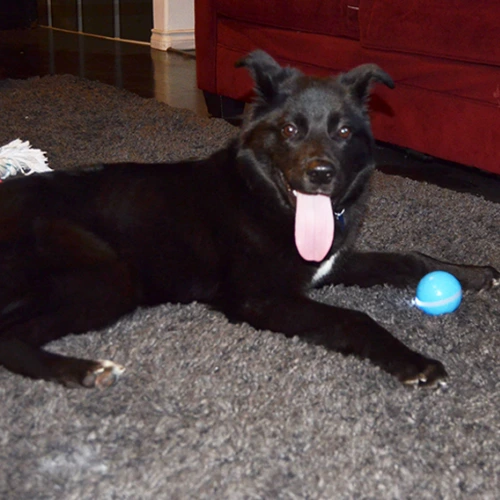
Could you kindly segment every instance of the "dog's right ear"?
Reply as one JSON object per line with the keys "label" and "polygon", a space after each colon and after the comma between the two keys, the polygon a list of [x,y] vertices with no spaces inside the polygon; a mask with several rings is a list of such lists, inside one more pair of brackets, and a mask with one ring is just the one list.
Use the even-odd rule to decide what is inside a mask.
{"label": "dog's right ear", "polygon": [[255,50],[247,56],[236,63],[236,67],[244,67],[248,69],[255,83],[255,90],[259,98],[268,103],[270,103],[276,95],[283,91],[283,84],[288,80],[293,77],[301,74],[300,71],[293,68],[280,66],[278,62],[265,52],[261,50]]}

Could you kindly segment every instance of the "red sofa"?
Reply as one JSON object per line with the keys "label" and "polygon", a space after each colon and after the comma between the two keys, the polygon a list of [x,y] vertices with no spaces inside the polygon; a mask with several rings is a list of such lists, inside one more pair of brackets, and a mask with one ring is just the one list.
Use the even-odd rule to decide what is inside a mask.
{"label": "red sofa", "polygon": [[500,3],[496,0],[455,0],[451,2],[436,0],[279,0],[195,0],[195,22],[198,87],[205,91],[210,105],[226,105],[251,98],[251,82],[246,71],[234,68],[234,62],[255,48],[264,49],[283,64],[290,64],[307,72],[321,75],[334,74],[367,62],[376,62],[393,77],[396,83],[394,92],[380,86],[375,91],[371,105],[374,134],[378,140],[444,159],[500,174]]}

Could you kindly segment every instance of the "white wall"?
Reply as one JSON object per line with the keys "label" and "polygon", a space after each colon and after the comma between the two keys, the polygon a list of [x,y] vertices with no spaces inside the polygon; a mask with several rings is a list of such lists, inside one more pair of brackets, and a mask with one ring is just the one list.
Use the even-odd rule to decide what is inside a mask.
{"label": "white wall", "polygon": [[169,48],[173,48],[186,50],[194,48],[194,0],[153,0],[153,11],[154,25],[151,38],[151,47],[160,50],[166,50]]}

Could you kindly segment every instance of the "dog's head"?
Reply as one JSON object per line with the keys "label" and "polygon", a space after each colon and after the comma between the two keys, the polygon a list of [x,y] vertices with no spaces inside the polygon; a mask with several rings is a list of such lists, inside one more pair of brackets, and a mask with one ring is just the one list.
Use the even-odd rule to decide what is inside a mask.
{"label": "dog's head", "polygon": [[257,50],[237,64],[248,68],[255,82],[256,98],[243,125],[242,135],[243,145],[251,148],[259,158],[259,162],[265,160],[271,167],[279,169],[290,189],[312,194],[320,193],[335,197],[340,196],[345,185],[352,179],[352,175],[372,166],[372,155],[373,141],[367,109],[370,92],[375,83],[383,83],[392,89],[394,85],[390,76],[374,64],[365,64],[339,76],[323,78],[306,76],[297,69],[281,66],[265,52]]}
{"label": "dog's head", "polygon": [[296,69],[280,66],[273,58],[263,51],[254,51],[237,64],[248,68],[255,82],[256,98],[243,124],[240,139],[240,156],[244,164],[252,164],[253,181],[274,190],[276,196],[284,206],[294,210],[302,195],[322,195],[318,200],[328,197],[334,211],[340,211],[360,195],[373,168],[373,139],[367,109],[371,89],[375,83],[383,83],[392,89],[394,85],[390,76],[374,64],[365,64],[339,76],[322,78],[307,76]]}

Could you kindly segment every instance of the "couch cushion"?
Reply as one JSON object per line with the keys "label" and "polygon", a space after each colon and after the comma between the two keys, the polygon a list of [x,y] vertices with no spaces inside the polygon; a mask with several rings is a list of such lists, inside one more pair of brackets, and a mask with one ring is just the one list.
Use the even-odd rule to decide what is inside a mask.
{"label": "couch cushion", "polygon": [[430,0],[361,0],[360,11],[361,39],[363,47],[390,50],[395,50],[409,53],[450,58],[457,60],[500,65],[500,2],[496,0],[454,0],[450,1]]}
{"label": "couch cushion", "polygon": [[341,36],[359,39],[359,27],[358,18],[359,0],[254,0],[250,1],[216,0],[215,2],[217,13],[231,19],[264,25],[277,28],[322,34]]}

